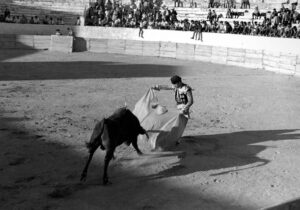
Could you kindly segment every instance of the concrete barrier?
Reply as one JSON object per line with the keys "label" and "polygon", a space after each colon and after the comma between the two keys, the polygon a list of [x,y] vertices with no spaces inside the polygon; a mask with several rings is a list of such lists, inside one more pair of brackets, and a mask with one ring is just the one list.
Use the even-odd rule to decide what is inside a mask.
{"label": "concrete barrier", "polygon": [[160,54],[160,42],[143,41],[142,43],[143,47],[142,54],[144,56],[157,56],[157,58]]}
{"label": "concrete barrier", "polygon": [[292,54],[282,53],[281,52],[278,62],[278,66],[280,70],[279,73],[291,74],[291,75],[295,74],[296,68],[297,56]]}
{"label": "concrete barrier", "polygon": [[212,46],[199,45],[195,45],[194,58],[196,60],[207,62],[210,62],[211,61],[212,53]]}
{"label": "concrete barrier", "polygon": [[170,42],[161,42],[160,45],[160,52],[159,56],[162,57],[176,58],[176,43]]}
{"label": "concrete barrier", "polygon": [[27,35],[16,35],[10,34],[12,35],[6,34],[0,34],[0,48],[3,49],[35,49],[40,50],[45,49],[49,49],[50,45],[50,36]]}
{"label": "concrete barrier", "polygon": [[42,50],[46,50],[50,48],[51,36],[46,36],[34,35],[33,38],[33,48],[35,49]]}
{"label": "concrete barrier", "polygon": [[241,66],[245,66],[245,53],[246,55],[245,49],[228,48],[227,51],[227,64],[232,65]]}
{"label": "concrete barrier", "polygon": [[[198,45],[217,46],[231,48],[244,49],[276,51],[296,54],[300,54],[300,48],[295,46],[300,46],[300,39],[291,39],[283,38],[251,36],[231,34],[209,33],[203,33],[203,43],[192,39],[190,39],[192,32],[188,31],[155,30],[154,30],[146,29],[144,35],[143,41],[170,42],[177,43],[182,43]],[[112,39],[135,40],[141,40],[138,36],[138,29],[126,28],[83,26],[61,25],[24,24],[18,24],[0,23],[0,34],[10,34],[33,35],[51,35],[55,33],[56,29],[59,29],[66,36],[68,27],[72,28],[76,36],[84,38]]]}
{"label": "concrete barrier", "polygon": [[196,45],[189,44],[185,44],[177,43],[176,52],[176,59],[193,60],[194,60],[195,46]]}
{"label": "concrete barrier", "polygon": [[3,49],[15,49],[16,47],[16,35],[11,35],[9,34],[5,35],[3,33],[0,37],[0,47]]}
{"label": "concrete barrier", "polygon": [[17,35],[15,41],[16,41],[15,48],[18,49],[33,49],[34,47],[34,36],[30,35]]}
{"label": "concrete barrier", "polygon": [[106,39],[88,39],[87,44],[88,42],[88,46],[87,47],[88,51],[100,53],[107,53],[108,51],[108,40]]}
{"label": "concrete barrier", "polygon": [[280,71],[279,64],[280,52],[276,52],[264,51],[263,58],[263,65],[264,69],[269,71],[278,72]]}
{"label": "concrete barrier", "polygon": [[125,42],[127,41],[123,40],[109,39],[108,42],[108,46],[107,44],[108,49],[107,51],[108,53],[125,54]]}
{"label": "concrete barrier", "polygon": [[296,62],[295,75],[300,76],[300,55],[298,55],[297,58]]}
{"label": "concrete barrier", "polygon": [[227,58],[228,48],[224,47],[218,47],[214,46],[213,45],[212,50],[211,62],[215,63],[226,64],[227,62]]}
{"label": "concrete barrier", "polygon": [[245,67],[256,68],[263,68],[263,50],[252,50],[246,49],[245,52]]}
{"label": "concrete barrier", "polygon": [[125,47],[125,54],[132,55],[142,55],[143,53],[143,42],[141,41],[130,40],[126,40]]}
{"label": "concrete barrier", "polygon": [[73,37],[71,36],[63,36],[51,35],[50,50],[51,51],[57,51],[62,52],[69,53],[73,52]]}

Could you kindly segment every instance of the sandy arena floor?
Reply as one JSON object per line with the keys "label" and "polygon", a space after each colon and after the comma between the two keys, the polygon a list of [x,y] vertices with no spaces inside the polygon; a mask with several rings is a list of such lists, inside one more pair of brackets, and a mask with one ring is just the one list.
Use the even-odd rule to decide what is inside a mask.
{"label": "sandy arena floor", "polygon": [[[0,137],[0,209],[42,209],[46,210],[59,209],[89,210],[100,209],[156,210],[223,209],[258,209],[278,205],[291,200],[300,198],[300,78],[277,74],[260,70],[242,68],[191,61],[133,56],[84,53],[65,54],[61,53],[26,51],[2,51],[0,53]],[[116,159],[112,161],[109,170],[109,175],[113,185],[101,186],[103,158],[104,152],[98,150],[90,168],[86,183],[80,184],[79,179],[87,154],[84,144],[89,138],[96,121],[108,116],[117,108],[123,106],[125,101],[131,109],[140,97],[154,84],[169,84],[169,77],[174,74],[180,74],[186,83],[193,87],[195,103],[193,107],[192,118],[188,123],[181,144],[170,151],[152,152],[148,149],[146,142],[138,142],[145,155],[139,157],[132,147],[120,146],[115,153]],[[157,93],[163,105],[174,106],[173,93],[166,91],[162,91]]]}

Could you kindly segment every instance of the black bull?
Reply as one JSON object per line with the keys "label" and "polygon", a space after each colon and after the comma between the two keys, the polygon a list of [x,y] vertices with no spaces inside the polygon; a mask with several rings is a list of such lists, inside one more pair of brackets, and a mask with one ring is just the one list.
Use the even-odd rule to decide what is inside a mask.
{"label": "black bull", "polygon": [[139,155],[143,154],[139,149],[137,143],[137,138],[139,134],[144,134],[148,136],[147,132],[142,128],[138,119],[131,111],[125,108],[120,108],[113,113],[109,118],[105,118],[96,124],[89,142],[86,144],[89,151],[89,157],[83,170],[81,177],[81,181],[84,181],[86,178],[89,165],[92,159],[94,153],[99,146],[102,150],[106,150],[105,160],[104,164],[103,185],[109,183],[107,172],[108,166],[111,159],[113,158],[116,147],[120,145],[125,142],[128,146],[132,143],[133,146]]}

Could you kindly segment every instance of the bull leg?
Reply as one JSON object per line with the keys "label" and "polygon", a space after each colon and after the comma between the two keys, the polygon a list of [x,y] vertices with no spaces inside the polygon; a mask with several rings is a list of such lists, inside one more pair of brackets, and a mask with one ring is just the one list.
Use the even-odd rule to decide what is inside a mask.
{"label": "bull leg", "polygon": [[137,142],[138,141],[133,141],[132,144],[136,151],[137,151],[138,155],[142,155],[143,154],[138,147]]}
{"label": "bull leg", "polygon": [[91,161],[94,153],[96,150],[97,149],[94,149],[90,151],[89,157],[83,170],[83,172],[82,172],[80,181],[84,181],[86,180],[88,168]]}
{"label": "bull leg", "polygon": [[111,181],[110,183],[108,177],[107,172],[110,160],[114,157],[114,149],[110,149],[109,151],[108,149],[105,157],[104,169],[103,180],[103,185],[110,184],[111,184]]}

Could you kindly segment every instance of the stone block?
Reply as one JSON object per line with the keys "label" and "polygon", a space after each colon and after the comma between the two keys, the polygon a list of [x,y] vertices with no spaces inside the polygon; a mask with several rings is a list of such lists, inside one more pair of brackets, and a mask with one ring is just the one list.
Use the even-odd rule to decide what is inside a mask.
{"label": "stone block", "polygon": [[33,38],[33,47],[34,49],[45,50],[50,48],[51,40],[51,36],[41,35],[34,35]]}
{"label": "stone block", "polygon": [[89,39],[88,51],[102,53],[107,53],[108,51],[108,40],[106,39]]}
{"label": "stone block", "polygon": [[142,54],[144,56],[155,56],[155,57],[160,55],[160,42],[150,41],[143,41],[142,44],[143,45]]}
{"label": "stone block", "polygon": [[108,42],[108,50],[107,48],[108,53],[125,54],[125,40],[109,39]]}
{"label": "stone block", "polygon": [[177,43],[176,56],[177,59],[192,60],[194,59],[195,49],[195,45],[191,44],[183,44]]}
{"label": "stone block", "polygon": [[50,50],[53,51],[57,51],[62,52],[69,53],[73,52],[73,37],[71,36],[63,36],[51,35]]}
{"label": "stone block", "polygon": [[160,42],[160,57],[166,57],[175,58],[176,56],[176,43],[170,42]]}
{"label": "stone block", "polygon": [[142,55],[143,51],[143,43],[142,41],[130,40],[126,40],[125,47],[125,54],[134,55]]}

